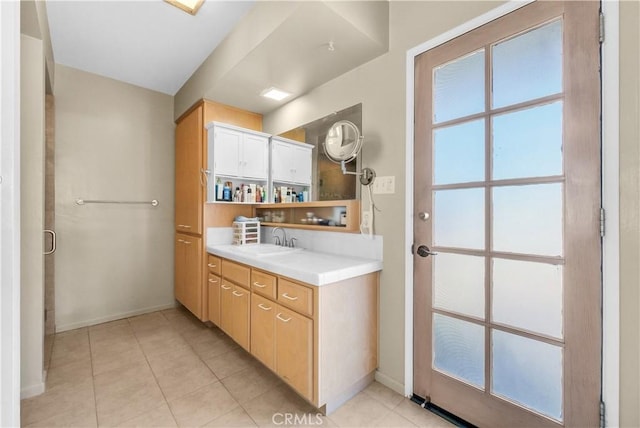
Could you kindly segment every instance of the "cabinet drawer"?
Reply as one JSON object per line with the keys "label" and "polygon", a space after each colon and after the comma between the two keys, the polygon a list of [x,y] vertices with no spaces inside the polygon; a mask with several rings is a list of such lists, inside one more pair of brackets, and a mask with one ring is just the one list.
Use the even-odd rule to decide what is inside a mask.
{"label": "cabinet drawer", "polygon": [[222,263],[222,276],[227,279],[235,283],[244,287],[249,288],[250,272],[250,268],[230,261],[223,258]]}
{"label": "cabinet drawer", "polygon": [[209,271],[209,272],[216,275],[220,275],[221,271],[221,259],[218,257],[211,255],[208,256],[207,267]]}
{"label": "cabinet drawer", "polygon": [[274,275],[268,274],[260,271],[252,270],[251,273],[251,286],[252,290],[258,293],[275,300],[277,297],[276,289],[277,279]]}
{"label": "cabinet drawer", "polygon": [[290,281],[281,278],[278,285],[278,294],[277,299],[280,303],[305,315],[313,316],[313,291],[312,289]]}

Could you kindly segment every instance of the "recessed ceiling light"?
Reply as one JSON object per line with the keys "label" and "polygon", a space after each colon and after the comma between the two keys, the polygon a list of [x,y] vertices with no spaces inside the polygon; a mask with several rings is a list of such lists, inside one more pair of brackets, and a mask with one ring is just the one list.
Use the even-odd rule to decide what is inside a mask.
{"label": "recessed ceiling light", "polygon": [[199,9],[203,5],[204,0],[164,0],[168,3],[192,15],[196,15]]}
{"label": "recessed ceiling light", "polygon": [[279,101],[290,96],[292,94],[274,87],[271,87],[265,90],[260,94],[264,97],[270,98]]}

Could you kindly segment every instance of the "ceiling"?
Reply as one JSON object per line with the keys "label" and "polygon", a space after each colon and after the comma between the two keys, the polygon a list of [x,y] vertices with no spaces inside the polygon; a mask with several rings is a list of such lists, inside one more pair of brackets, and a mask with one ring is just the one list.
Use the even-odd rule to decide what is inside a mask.
{"label": "ceiling", "polygon": [[174,95],[205,59],[226,36],[253,5],[255,1],[206,1],[195,17],[163,1],[158,0],[144,1],[74,1],[47,0],[47,11],[54,57],[57,63],[168,94]]}
{"label": "ceiling", "polygon": [[[195,97],[209,99],[264,114],[324,83],[386,52],[388,48],[388,3],[377,1],[341,2],[331,1],[306,1],[283,3],[276,1],[230,1],[206,0],[196,16],[192,16],[161,0],[131,1],[81,1],[47,0],[47,11],[55,62],[61,64],[168,94],[175,95],[200,66],[199,85]],[[293,97],[277,102],[261,97],[260,93],[271,85],[293,93]],[[209,73],[212,61],[217,68],[224,62],[225,73]],[[229,60],[229,50],[235,51],[233,62]],[[270,26],[267,32],[260,33],[259,27]],[[334,50],[329,50],[329,42],[333,42]],[[276,13],[275,20],[268,13]]]}

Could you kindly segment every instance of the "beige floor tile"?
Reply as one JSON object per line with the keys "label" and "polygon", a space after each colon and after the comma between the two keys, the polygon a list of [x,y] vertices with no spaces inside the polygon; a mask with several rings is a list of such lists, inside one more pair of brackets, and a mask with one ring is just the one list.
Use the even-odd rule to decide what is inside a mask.
{"label": "beige floor tile", "polygon": [[135,345],[138,347],[133,347],[126,350],[120,350],[116,349],[109,351],[98,352],[94,353],[92,359],[94,376],[96,376],[113,370],[125,368],[133,364],[142,363],[146,364],[146,360],[144,354],[138,345]]}
{"label": "beige floor tile", "polygon": [[204,363],[199,361],[196,363],[191,363],[187,365],[183,365],[164,372],[156,376],[157,381],[166,399],[171,400],[180,397],[204,386],[219,381]]}
{"label": "beige floor tile", "polygon": [[373,398],[377,400],[386,406],[392,409],[394,408],[403,401],[405,397],[378,382],[374,381],[363,391]]}
{"label": "beige floor tile", "polygon": [[51,417],[25,426],[28,427],[66,427],[89,428],[97,427],[97,422],[95,406],[75,406],[69,410]]}
{"label": "beige floor tile", "polygon": [[95,403],[93,385],[92,380],[87,380],[83,382],[76,384],[71,388],[54,388],[38,396],[27,399],[21,401],[21,421],[22,425],[28,425],[50,419],[71,412],[75,409],[91,409],[95,410]]}
{"label": "beige floor tile", "polygon": [[227,377],[255,365],[257,360],[242,348],[237,348],[230,351],[206,360],[204,361],[219,379],[223,379]]}
{"label": "beige floor tile", "polygon": [[204,426],[211,428],[244,428],[255,427],[257,426],[251,418],[241,407],[237,407],[237,408],[226,414],[215,419]]}
{"label": "beige floor tile", "polygon": [[128,323],[124,324],[120,322],[112,326],[94,330],[90,330],[89,334],[91,341],[92,347],[94,347],[110,343],[135,339],[133,330]]}
{"label": "beige floor tile", "polygon": [[141,415],[159,407],[166,402],[155,380],[128,386],[124,388],[109,394],[98,394],[96,391],[96,407],[99,426],[114,426]]}
{"label": "beige floor tile", "polygon": [[50,368],[47,373],[46,385],[46,389],[49,390],[56,388],[71,387],[81,384],[87,381],[93,381],[92,374],[92,366],[90,358],[85,360],[60,366]]}
{"label": "beige floor tile", "polygon": [[152,354],[147,357],[149,363],[155,375],[157,376],[168,370],[172,370],[184,366],[200,363],[202,362],[199,356],[198,357],[191,348],[187,346],[173,350],[167,353],[159,354]]}
{"label": "beige floor tile", "polygon": [[160,407],[154,409],[139,416],[119,424],[118,427],[137,428],[160,428],[177,427],[176,423],[170,410],[167,404],[163,403]]}
{"label": "beige floor tile", "polygon": [[258,426],[283,426],[280,416],[285,414],[298,415],[299,419],[304,417],[308,418],[315,417],[318,411],[296,394],[287,386],[282,384],[241,405]]}
{"label": "beige floor tile", "polygon": [[160,354],[167,353],[179,348],[188,346],[188,343],[184,340],[180,334],[169,328],[160,328],[162,329],[146,330],[141,333],[136,333],[137,338],[144,353],[148,356],[156,354]]}
{"label": "beige floor tile", "polygon": [[148,364],[145,359],[144,361],[139,361],[124,367],[111,370],[94,376],[94,382],[96,397],[97,400],[107,395],[111,395],[119,391],[127,389],[132,386],[148,383],[155,383],[155,379]]}
{"label": "beige floor tile", "polygon": [[396,412],[392,411],[376,422],[372,426],[376,427],[393,428],[407,428],[416,427],[416,425]]}
{"label": "beige floor tile", "polygon": [[170,326],[167,320],[160,311],[151,313],[129,318],[129,322],[134,331],[137,333],[144,331],[153,330],[160,328],[164,328]]}
{"label": "beige floor tile", "polygon": [[83,361],[90,357],[89,337],[87,329],[81,329],[58,335],[55,337],[51,356],[50,367],[54,367],[67,364]]}
{"label": "beige floor tile", "polygon": [[207,337],[199,342],[189,342],[194,350],[203,360],[207,360],[223,354],[241,348],[234,341],[227,337],[220,337],[211,335],[211,333],[207,332]]}
{"label": "beige floor tile", "polygon": [[242,403],[249,401],[271,389],[281,385],[282,381],[274,374],[262,366],[252,366],[244,370],[236,373],[221,380],[222,382],[235,399]]}
{"label": "beige floor tile", "polygon": [[409,420],[417,426],[421,427],[438,428],[443,428],[451,427],[455,426],[442,418],[424,409],[420,406],[410,400],[405,398],[393,411],[397,413]]}
{"label": "beige floor tile", "polygon": [[373,400],[368,394],[361,392],[331,414],[328,417],[339,426],[344,427],[363,427],[372,426],[390,413],[390,409],[376,400]]}
{"label": "beige floor tile", "polygon": [[216,382],[168,403],[177,422],[180,427],[188,427],[201,426],[227,413],[237,407],[238,404],[220,382]]}
{"label": "beige floor tile", "polygon": [[110,328],[123,325],[129,325],[128,319],[127,318],[123,318],[123,319],[116,320],[99,324],[94,325],[89,327],[89,329],[90,333],[99,330],[107,328]]}

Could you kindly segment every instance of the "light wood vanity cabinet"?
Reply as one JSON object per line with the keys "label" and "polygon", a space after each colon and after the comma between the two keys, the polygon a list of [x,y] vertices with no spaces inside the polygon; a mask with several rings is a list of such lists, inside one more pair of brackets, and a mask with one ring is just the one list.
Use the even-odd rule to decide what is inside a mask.
{"label": "light wood vanity cabinet", "polygon": [[376,272],[321,286],[310,285],[222,258],[221,263],[222,284],[220,290],[220,322],[216,324],[311,403],[328,414],[370,383],[377,365],[378,285],[378,273]]}
{"label": "light wood vanity cabinet", "polygon": [[202,288],[201,286],[200,275],[202,268],[200,253],[202,246],[202,238],[195,236],[177,233],[175,240],[175,252],[176,266],[174,279],[175,287],[175,296],[185,307],[198,316],[201,312]]}
{"label": "light wood vanity cabinet", "polygon": [[220,325],[220,296],[221,276],[220,278],[221,270],[221,259],[212,255],[208,255],[207,262],[207,267],[208,277],[207,281],[208,297],[208,317],[210,321],[217,325]]}

